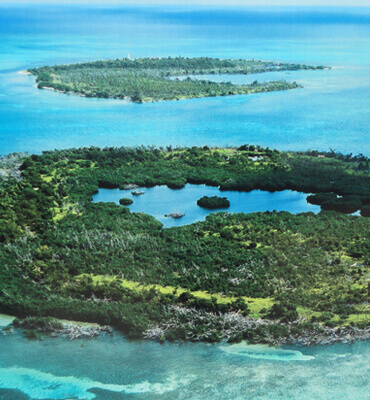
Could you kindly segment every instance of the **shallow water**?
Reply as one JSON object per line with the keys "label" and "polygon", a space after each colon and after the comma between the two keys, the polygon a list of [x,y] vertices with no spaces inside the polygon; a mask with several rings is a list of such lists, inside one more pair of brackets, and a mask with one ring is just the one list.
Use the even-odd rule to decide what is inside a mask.
{"label": "shallow water", "polygon": [[179,344],[161,344],[149,341],[129,341],[115,331],[114,337],[108,336],[87,340],[47,339],[43,341],[30,341],[24,338],[20,332],[0,336],[0,397],[7,400],[76,399],[117,400],[127,399],[150,400],[160,399],[169,400],[269,400],[273,399],[332,400],[367,400],[369,393],[368,367],[370,355],[368,342],[327,346],[296,347],[292,346],[281,349],[258,345],[249,346],[243,343],[235,345]]}
{"label": "shallow water", "polygon": [[[203,220],[212,212],[225,211],[232,213],[242,212],[246,213],[270,211],[288,211],[294,214],[305,212],[312,212],[316,213],[320,211],[320,206],[308,204],[306,198],[308,194],[288,190],[271,193],[267,191],[255,190],[249,192],[227,191],[221,191],[217,188],[204,185],[199,185],[187,184],[183,189],[171,189],[166,186],[157,186],[150,188],[138,188],[137,190],[144,191],[143,195],[136,196],[131,194],[131,190],[107,189],[99,189],[99,192],[93,196],[93,202],[112,202],[119,204],[120,198],[130,198],[135,202],[128,206],[132,212],[144,212],[153,216],[162,223],[165,227],[180,226]],[[230,202],[230,207],[225,209],[209,210],[200,207],[195,203],[203,196],[213,196],[226,197]],[[185,214],[184,217],[177,219],[166,217],[163,215],[178,211]]]}
{"label": "shallow water", "polygon": [[[39,152],[48,149],[93,145],[102,146],[143,145],[208,145],[219,146],[252,143],[281,149],[304,150],[311,148],[369,154],[369,107],[370,91],[369,28],[369,9],[285,9],[274,9],[263,12],[256,9],[213,9],[178,7],[115,8],[53,7],[32,7],[12,8],[0,6],[0,132],[0,154],[21,151]],[[32,77],[18,74],[17,71],[47,64],[67,63],[105,58],[125,57],[129,53],[131,57],[152,56],[205,56],[267,59],[333,66],[330,71],[305,71],[289,74],[257,76],[258,80],[284,78],[302,83],[305,88],[283,92],[141,104],[132,104],[114,100],[90,99],[37,90]]]}

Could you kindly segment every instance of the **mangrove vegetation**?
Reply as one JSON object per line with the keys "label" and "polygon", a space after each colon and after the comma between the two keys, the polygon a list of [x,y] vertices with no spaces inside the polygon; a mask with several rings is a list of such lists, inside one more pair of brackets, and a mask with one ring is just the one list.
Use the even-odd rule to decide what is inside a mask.
{"label": "mangrove vegetation", "polygon": [[[253,342],[282,342],[320,340],[340,331],[344,335],[361,332],[361,337],[368,335],[369,309],[369,218],[341,213],[325,206],[319,214],[307,213],[293,215],[287,212],[270,212],[249,214],[220,212],[209,215],[204,222],[166,229],[153,217],[143,213],[132,213],[129,208],[111,203],[92,203],[91,197],[99,188],[147,187],[163,184],[180,188],[187,183],[206,184],[239,191],[257,189],[274,191],[288,189],[307,192],[311,201],[319,205],[346,201],[368,216],[370,193],[369,160],[364,156],[343,155],[333,152],[283,152],[252,145],[244,145],[237,148],[146,148],[86,148],[44,152],[40,155],[12,155],[9,160],[3,159],[0,188],[0,312],[19,316],[40,318],[46,329],[58,323],[48,317],[94,322],[115,327],[133,337],[213,341],[246,339]],[[31,333],[41,327],[34,327],[30,320],[17,322]]]}
{"label": "mangrove vegetation", "polygon": [[212,209],[228,208],[230,206],[230,202],[226,197],[212,196],[204,196],[197,201],[197,205],[203,208]]}
{"label": "mangrove vegetation", "polygon": [[[222,96],[293,89],[300,87],[296,82],[287,82],[283,80],[261,83],[255,80],[252,84],[238,85],[227,82],[218,83],[208,80],[196,79],[190,76],[209,74],[251,74],[275,71],[287,71],[324,69],[324,66],[313,66],[256,60],[226,59],[203,57],[195,58],[170,57],[166,58],[148,58],[108,60],[74,64],[50,66],[29,69],[28,72],[35,75],[38,89],[47,88],[66,93],[73,93],[88,97],[126,99],[136,103],[206,97]],[[171,78],[186,75],[186,79]]]}
{"label": "mangrove vegetation", "polygon": [[129,198],[121,198],[119,201],[120,204],[125,206],[128,205],[132,204],[133,202],[133,200]]}

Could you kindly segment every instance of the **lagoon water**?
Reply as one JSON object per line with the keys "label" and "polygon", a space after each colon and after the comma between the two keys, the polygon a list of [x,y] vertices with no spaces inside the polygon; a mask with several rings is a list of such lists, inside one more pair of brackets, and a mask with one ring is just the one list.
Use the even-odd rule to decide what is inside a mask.
{"label": "lagoon water", "polygon": [[[232,213],[242,212],[246,213],[270,211],[288,211],[295,214],[310,211],[316,213],[320,211],[320,206],[308,204],[306,200],[307,194],[288,190],[271,193],[267,191],[255,190],[249,192],[227,191],[221,191],[217,188],[204,185],[187,184],[183,189],[171,189],[166,186],[157,186],[150,188],[137,188],[145,194],[137,196],[132,195],[130,190],[108,189],[99,189],[99,192],[93,196],[93,202],[112,202],[119,204],[120,198],[131,198],[134,202],[128,206],[132,212],[144,212],[153,216],[162,223],[165,228],[176,226],[180,226],[204,220],[206,216],[212,212],[225,211]],[[203,196],[213,196],[226,197],[230,202],[230,207],[225,209],[209,210],[200,207],[195,203]],[[175,219],[167,217],[163,215],[178,211],[185,214],[181,219]]]}
{"label": "lagoon water", "polygon": [[[0,5],[0,155],[23,150],[38,154],[41,150],[79,146],[168,145],[237,145],[251,143],[283,149],[304,150],[311,148],[369,154],[370,45],[369,8],[343,9],[339,8],[239,9],[168,7],[106,7],[102,8],[22,6],[16,7]],[[262,347],[192,344],[161,344],[145,341],[130,342],[116,332],[114,336],[90,340],[48,339],[44,341],[28,341],[19,333],[0,336],[0,400],[130,399],[147,400],[161,399],[206,400],[342,400],[369,400],[369,342],[328,346],[293,347],[277,351]],[[227,77],[233,81],[276,79],[298,80],[305,88],[284,92],[146,104],[131,104],[120,101],[90,99],[37,90],[31,77],[17,71],[41,65],[124,57],[129,53],[134,57],[161,56],[203,56],[269,59],[331,66],[332,70],[271,74],[255,77]]]}

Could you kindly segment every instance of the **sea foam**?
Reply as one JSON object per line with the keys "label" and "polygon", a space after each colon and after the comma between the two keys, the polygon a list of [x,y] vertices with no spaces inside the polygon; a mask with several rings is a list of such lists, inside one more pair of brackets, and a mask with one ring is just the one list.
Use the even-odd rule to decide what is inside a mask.
{"label": "sea foam", "polygon": [[84,400],[95,399],[95,394],[88,391],[91,389],[98,389],[129,394],[150,392],[160,394],[174,390],[180,386],[188,383],[189,379],[177,379],[171,378],[162,383],[153,383],[146,381],[138,383],[122,385],[120,384],[107,384],[85,378],[79,378],[71,376],[59,376],[29,368],[12,367],[10,368],[0,368],[0,388],[7,389],[17,389],[36,400],[52,399],[55,400],[62,400],[70,398]]}
{"label": "sea foam", "polygon": [[293,350],[270,347],[266,345],[249,345],[244,342],[236,344],[225,346],[221,346],[220,349],[230,354],[243,356],[255,359],[273,360],[280,361],[308,361],[316,358],[310,355],[305,355],[301,352],[297,350]]}

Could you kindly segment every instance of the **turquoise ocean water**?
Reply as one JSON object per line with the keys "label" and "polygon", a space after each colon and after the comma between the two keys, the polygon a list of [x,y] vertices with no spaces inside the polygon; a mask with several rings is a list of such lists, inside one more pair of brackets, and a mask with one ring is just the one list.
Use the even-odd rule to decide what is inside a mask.
{"label": "turquoise ocean water", "polygon": [[[0,155],[22,150],[37,153],[43,150],[76,146],[169,145],[239,145],[246,142],[284,149],[303,150],[310,148],[369,154],[369,102],[370,70],[369,9],[232,9],[146,8],[14,7],[0,5]],[[119,334],[91,340],[48,339],[44,341],[28,341],[19,333],[0,336],[0,400],[108,399],[257,400],[283,399],[306,400],[364,400],[369,398],[369,343],[362,343],[327,346],[293,347],[277,350],[259,346],[234,345],[174,344],[127,340]],[[133,57],[152,56],[202,56],[255,58],[329,65],[332,70],[281,74],[273,77],[296,80],[304,85],[304,89],[274,93],[137,105],[117,101],[88,99],[37,90],[31,77],[19,74],[19,70],[41,65],[124,57],[129,54]],[[236,82],[248,81],[249,77],[229,77]],[[258,80],[271,79],[268,74]]]}
{"label": "turquoise ocean water", "polygon": [[[293,9],[221,9],[158,7],[135,8],[27,7],[0,6],[0,155],[18,151],[40,152],[47,149],[92,145],[102,146],[141,145],[239,145],[246,142],[283,149],[304,150],[311,148],[369,154],[369,100],[370,72],[369,8],[345,9]],[[162,56],[200,56],[266,59],[328,65],[333,70],[291,74],[275,74],[274,78],[294,79],[303,84],[305,88],[285,92],[143,104],[128,104],[121,101],[88,99],[34,89],[32,77],[18,74],[17,71],[41,65],[124,57],[129,54],[133,57]]]}
{"label": "turquoise ocean water", "polygon": [[0,399],[9,400],[93,399],[100,400],[175,400],[319,400],[369,400],[369,348],[367,343],[345,344],[328,346],[292,347],[277,350],[259,345],[248,346],[242,343],[237,345],[176,344],[136,341],[128,341],[118,333],[114,335],[91,340],[47,339],[43,341],[27,341],[18,333],[0,337]]}

